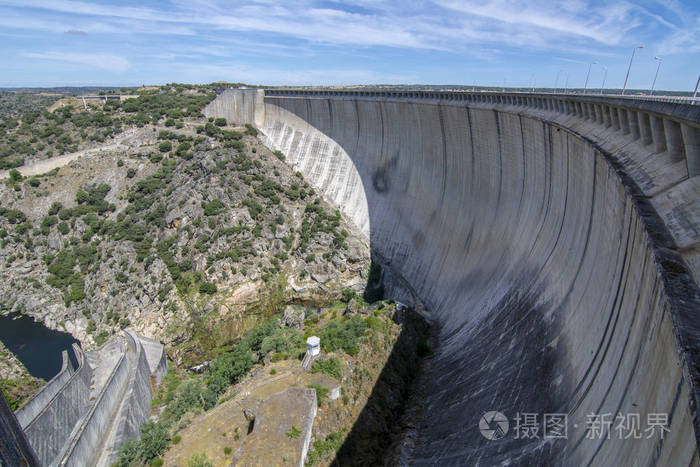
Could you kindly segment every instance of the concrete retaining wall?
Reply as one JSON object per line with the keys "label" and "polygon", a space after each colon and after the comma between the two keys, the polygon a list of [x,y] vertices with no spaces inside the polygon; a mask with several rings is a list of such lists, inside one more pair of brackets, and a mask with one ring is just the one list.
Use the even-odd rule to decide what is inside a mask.
{"label": "concrete retaining wall", "polygon": [[151,374],[156,384],[160,384],[161,379],[167,372],[167,355],[165,352],[164,346],[158,342],[140,335],[135,334],[135,337],[143,348]]}
{"label": "concrete retaining wall", "polygon": [[203,112],[206,116],[224,117],[230,123],[241,125],[245,123],[258,124],[262,124],[264,108],[264,90],[248,89],[246,90],[236,90],[235,95],[228,91],[225,92],[216,99],[206,106]]}
{"label": "concrete retaining wall", "polygon": [[111,450],[106,465],[111,465],[115,460],[119,448],[127,439],[138,439],[140,435],[140,426],[148,418],[152,396],[150,382],[151,373],[144,349],[138,336],[128,330],[124,330],[127,337],[136,350],[135,364],[128,378],[129,383],[125,393],[123,403],[116,422],[116,433],[112,445],[105,448]]}
{"label": "concrete retaining wall", "polygon": [[23,426],[26,435],[42,465],[51,465],[71,433],[67,427],[73,427],[77,422],[88,410],[89,398],[89,389],[92,372],[83,352],[78,346],[74,344],[73,348],[78,363],[78,367],[50,400],[46,401],[45,406],[28,424]]}
{"label": "concrete retaining wall", "polygon": [[[693,273],[698,264],[699,200],[696,163],[700,108],[666,103],[570,96],[449,93],[346,93],[267,90],[264,109],[253,116],[267,144],[286,153],[288,161],[343,210],[368,236],[372,248],[394,275],[401,276],[432,311],[441,339],[434,356],[429,395],[413,458],[415,465],[524,463],[528,464],[623,465],[687,465],[698,458],[697,415],[700,352],[697,313],[700,297]],[[478,431],[479,418],[488,410],[501,410],[512,422],[518,413],[562,413],[569,417],[567,439],[516,439],[512,433],[502,440],[487,442]],[[638,414],[645,425],[648,414],[667,414],[669,431],[664,438],[621,439],[610,429],[599,439],[587,439],[587,421],[590,414]],[[230,90],[209,107],[210,114],[241,96]],[[251,118],[231,107],[230,121]]]}
{"label": "concrete retaining wall", "polygon": [[[93,465],[99,457],[108,432],[112,424],[129,381],[130,366],[136,350],[132,347],[133,341],[126,345],[122,342],[124,350],[117,364],[109,376],[104,387],[95,400],[90,410],[81,422],[70,443],[63,452],[57,464],[63,466]],[[130,351],[133,355],[130,357],[126,354]]]}
{"label": "concrete retaining wall", "polygon": [[56,394],[68,381],[71,375],[75,370],[68,355],[67,351],[62,351],[62,366],[60,371],[25,404],[25,405],[14,413],[21,426],[25,427],[36,417]]}

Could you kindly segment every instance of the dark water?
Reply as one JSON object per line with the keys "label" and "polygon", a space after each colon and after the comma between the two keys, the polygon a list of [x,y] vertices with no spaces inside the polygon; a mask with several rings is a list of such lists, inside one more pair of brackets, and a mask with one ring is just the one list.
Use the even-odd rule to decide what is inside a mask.
{"label": "dark water", "polygon": [[62,364],[61,352],[67,349],[75,366],[75,357],[70,349],[72,344],[78,341],[70,334],[52,330],[40,323],[27,316],[0,316],[0,341],[24,364],[31,375],[48,381],[59,372]]}

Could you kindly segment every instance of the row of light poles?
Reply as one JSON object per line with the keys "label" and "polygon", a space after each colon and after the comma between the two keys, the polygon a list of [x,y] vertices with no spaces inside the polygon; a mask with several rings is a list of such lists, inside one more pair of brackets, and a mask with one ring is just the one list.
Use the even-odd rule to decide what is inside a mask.
{"label": "row of light poles", "polygon": [[[624,95],[625,93],[632,65],[636,50],[644,48],[644,45],[639,45],[634,48],[631,56],[626,75],[621,94]],[[658,56],[655,56],[654,59],[658,62],[657,67],[652,85],[650,91],[650,95],[653,95],[656,81],[658,77],[660,67],[662,59]],[[592,66],[599,62],[595,61],[589,64],[588,70],[584,87],[584,93],[586,92]],[[604,88],[607,75],[608,67],[603,66],[604,70],[604,74],[603,83],[600,90],[600,94],[602,94]]]}
{"label": "row of light poles", "polygon": [[[634,48],[631,56],[626,75],[621,94],[624,95],[625,93],[632,65],[636,50],[644,48],[644,44],[634,47]],[[650,92],[650,96],[653,96],[661,64],[662,58],[658,56],[654,56],[654,60],[658,62]],[[568,82],[569,74],[561,68],[556,76],[554,90],[557,94],[559,90],[559,83],[560,75],[564,74],[566,78],[566,82],[563,89],[568,90]],[[590,63],[588,69],[584,86],[584,94],[587,90],[592,66],[599,63],[595,61]],[[604,70],[604,74],[601,87],[598,93],[602,95],[604,90],[607,77],[608,67],[601,65]],[[529,87],[533,93],[535,89],[536,78],[533,73],[527,86]],[[698,77],[692,102],[695,103],[698,90],[700,86],[700,77]],[[504,79],[504,90],[505,88],[505,77]]]}
{"label": "row of light poles", "polygon": [[[636,50],[639,49],[644,48],[644,45],[639,45],[634,48],[632,54],[628,68],[625,80],[622,91],[622,95],[624,95],[632,64]],[[655,88],[656,79],[657,80],[660,67],[662,59],[656,55],[654,58],[658,63],[655,75],[650,92],[652,96]]]}

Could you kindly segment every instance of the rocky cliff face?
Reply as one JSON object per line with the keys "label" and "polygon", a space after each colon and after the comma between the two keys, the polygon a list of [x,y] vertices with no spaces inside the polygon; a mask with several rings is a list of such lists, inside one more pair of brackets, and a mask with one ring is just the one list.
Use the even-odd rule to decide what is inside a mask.
{"label": "rocky cliff face", "polygon": [[130,325],[136,331],[186,351],[191,340],[199,334],[212,334],[212,323],[225,323],[214,337],[219,344],[240,331],[253,316],[292,299],[306,300],[337,295],[345,288],[362,289],[369,264],[369,247],[359,232],[315,193],[299,172],[295,174],[283,160],[285,155],[271,152],[258,141],[252,128],[246,134],[227,127],[218,128],[202,119],[175,131],[146,127],[136,143],[117,152],[86,156],[59,170],[30,180],[15,180],[0,184],[0,307],[3,313],[25,312],[52,328],[71,332],[87,349],[99,344],[119,329]]}

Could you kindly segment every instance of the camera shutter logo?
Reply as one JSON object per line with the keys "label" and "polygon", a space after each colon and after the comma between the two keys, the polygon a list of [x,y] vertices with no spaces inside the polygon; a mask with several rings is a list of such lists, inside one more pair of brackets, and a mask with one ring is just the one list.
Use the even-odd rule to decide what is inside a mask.
{"label": "camera shutter logo", "polygon": [[483,437],[489,440],[497,440],[502,438],[507,434],[509,427],[509,422],[507,418],[503,413],[496,411],[490,411],[483,414],[479,422],[479,429]]}

